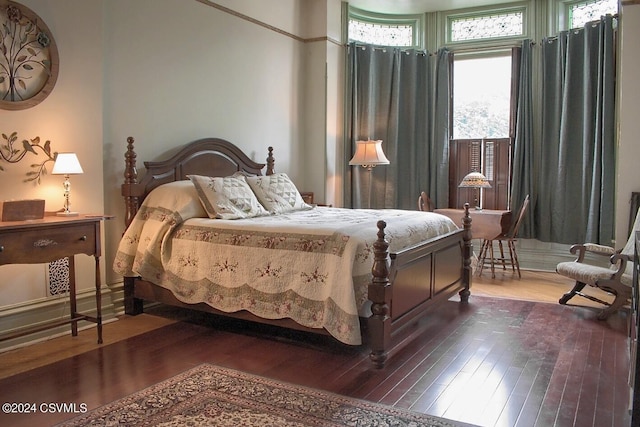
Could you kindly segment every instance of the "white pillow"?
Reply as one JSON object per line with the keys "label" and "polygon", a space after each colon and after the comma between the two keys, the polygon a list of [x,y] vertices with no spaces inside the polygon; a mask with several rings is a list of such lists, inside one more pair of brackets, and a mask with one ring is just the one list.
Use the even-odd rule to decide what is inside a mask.
{"label": "white pillow", "polygon": [[234,174],[236,175],[225,177],[211,177],[195,175],[189,175],[188,177],[193,183],[197,191],[200,201],[210,218],[227,219],[236,219],[249,218],[262,215],[268,215],[268,213],[258,201],[248,184],[245,178],[242,174]]}
{"label": "white pillow", "polygon": [[300,210],[312,209],[312,206],[305,203],[296,187],[290,179],[285,173],[277,173],[272,175],[262,176],[251,176],[246,178],[246,180],[262,205],[271,213],[276,214]]}

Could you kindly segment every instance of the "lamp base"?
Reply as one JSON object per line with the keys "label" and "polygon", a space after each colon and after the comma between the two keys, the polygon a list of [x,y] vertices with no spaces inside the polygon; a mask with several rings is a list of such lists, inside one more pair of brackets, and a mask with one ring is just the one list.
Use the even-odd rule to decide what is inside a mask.
{"label": "lamp base", "polygon": [[72,216],[77,216],[80,214],[77,212],[70,212],[64,211],[63,211],[56,212],[56,215],[59,216],[63,216],[67,217]]}

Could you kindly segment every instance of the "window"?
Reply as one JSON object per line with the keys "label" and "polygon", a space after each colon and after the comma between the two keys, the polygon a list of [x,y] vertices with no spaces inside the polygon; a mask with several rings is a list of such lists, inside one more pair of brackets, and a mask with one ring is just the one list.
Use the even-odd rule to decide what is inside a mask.
{"label": "window", "polygon": [[482,55],[458,55],[454,58],[453,71],[453,138],[450,143],[449,180],[449,200],[450,206],[461,207],[472,196],[467,189],[458,189],[458,184],[466,174],[472,171],[482,172],[490,182],[491,187],[482,191],[483,204],[485,208],[496,209],[507,209],[509,205],[511,155],[510,121],[512,116],[512,56],[503,50],[503,53],[486,53]]}
{"label": "window", "polygon": [[473,196],[471,191],[457,186],[468,172],[476,171],[483,173],[492,186],[482,190],[483,206],[492,209],[507,209],[509,205],[512,142],[511,135],[513,111],[515,104],[512,100],[513,82],[512,47],[517,46],[522,39],[530,36],[527,25],[532,12],[530,5],[516,5],[497,9],[496,6],[482,10],[477,9],[443,14],[445,25],[442,35],[447,46],[454,51],[451,138],[449,146],[449,206],[460,207]]}
{"label": "window", "polygon": [[449,23],[450,33],[450,41],[455,42],[512,36],[519,36],[523,35],[523,11],[517,12],[483,16],[476,16],[461,18],[452,18]]}
{"label": "window", "polygon": [[413,27],[409,25],[389,25],[369,23],[355,20],[349,20],[349,40],[375,45],[394,46],[411,46],[413,42]]}
{"label": "window", "polygon": [[352,41],[375,45],[400,47],[405,48],[420,48],[422,44],[420,41],[423,24],[423,16],[419,15],[399,15],[387,16],[359,10],[354,8],[350,8],[348,26],[348,40]]}
{"label": "window", "polygon": [[509,132],[511,85],[511,56],[500,56],[465,59],[455,59],[453,89],[454,93],[453,110],[453,137],[457,139],[474,138],[496,138],[509,137]]}
{"label": "window", "polygon": [[591,21],[597,20],[602,16],[609,14],[614,15],[618,13],[618,0],[598,0],[594,1],[584,1],[568,5],[568,28],[578,28],[582,27],[587,23]]}

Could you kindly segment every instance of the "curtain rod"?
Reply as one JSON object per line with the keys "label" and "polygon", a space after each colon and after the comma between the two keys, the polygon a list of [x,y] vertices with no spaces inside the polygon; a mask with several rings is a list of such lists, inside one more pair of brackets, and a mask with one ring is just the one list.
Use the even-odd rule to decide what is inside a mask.
{"label": "curtain rod", "polygon": [[[567,30],[562,30],[567,32],[571,31],[575,33],[580,31],[584,29],[584,27],[590,25],[594,26],[600,22],[602,21],[598,20],[594,20],[586,23],[585,23],[583,27],[574,28]],[[556,40],[558,39],[558,35],[554,35],[556,36],[552,36],[545,38],[544,38],[539,42],[541,43],[545,41],[547,42]],[[617,14],[612,14],[614,15],[609,15],[614,19],[618,19],[619,15]],[[536,45],[536,42],[534,40],[533,45]]]}
{"label": "curtain rod", "polygon": [[[415,53],[421,55],[426,55],[433,56],[437,53],[431,53],[424,49],[419,49],[406,47],[388,46],[384,46],[364,44],[355,44],[355,48],[365,49],[370,48],[374,50],[378,50],[385,51],[388,49],[397,49],[406,54],[410,54],[411,49]],[[347,47],[351,46],[348,43]]]}

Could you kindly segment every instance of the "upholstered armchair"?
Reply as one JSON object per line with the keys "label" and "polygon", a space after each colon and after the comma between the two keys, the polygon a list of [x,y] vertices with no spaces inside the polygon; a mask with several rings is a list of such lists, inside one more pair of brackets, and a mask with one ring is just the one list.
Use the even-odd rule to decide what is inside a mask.
{"label": "upholstered armchair", "polygon": [[[573,254],[578,254],[575,261],[558,263],[556,270],[561,275],[574,279],[576,283],[572,290],[562,296],[558,302],[565,305],[575,294],[607,306],[598,315],[598,319],[603,320],[622,307],[631,299],[632,293],[633,260],[634,244],[634,232],[640,229],[640,212],[636,217],[632,232],[623,250],[615,251],[613,247],[589,243],[573,245],[569,251]],[[587,284],[615,296],[613,302],[609,303],[597,297],[581,292]],[[592,265],[585,262],[586,253],[609,257],[610,267]]]}

